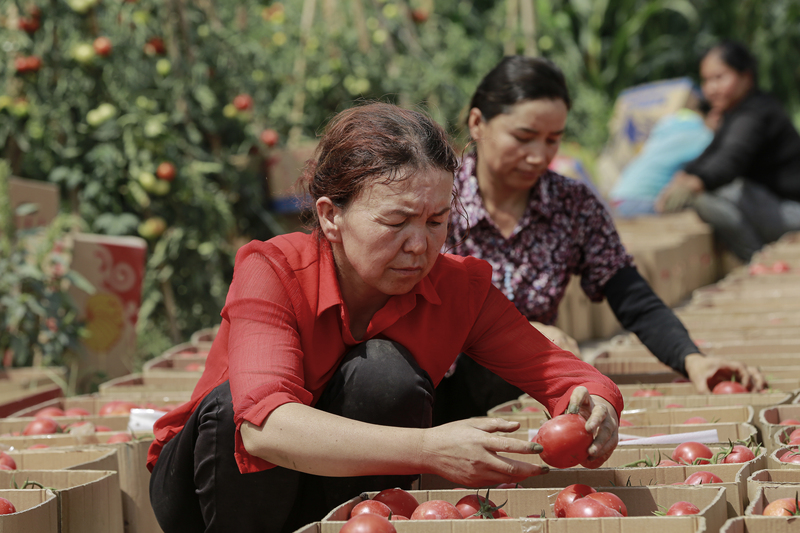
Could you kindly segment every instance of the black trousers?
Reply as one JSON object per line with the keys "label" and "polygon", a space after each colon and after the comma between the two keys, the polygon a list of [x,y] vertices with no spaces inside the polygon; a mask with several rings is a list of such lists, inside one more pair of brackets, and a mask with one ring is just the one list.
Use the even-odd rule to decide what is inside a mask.
{"label": "black trousers", "polygon": [[[183,429],[164,446],[152,473],[150,484],[151,501],[158,521],[165,533],[222,532],[292,532],[304,525],[320,519],[333,508],[363,492],[395,487],[409,488],[416,476],[368,476],[344,478],[321,477],[279,467],[256,473],[240,474],[234,457],[235,427],[229,382],[216,388],[204,398]],[[373,339],[360,344],[348,353],[328,384],[315,408],[363,422],[399,427],[430,427],[432,422],[433,386],[430,378],[404,347],[392,341]]]}
{"label": "black trousers", "polygon": [[502,403],[516,399],[523,394],[522,390],[515,386],[510,384],[496,374],[477,363],[465,354],[460,354],[457,360],[455,372],[450,376],[442,380],[435,390],[435,400],[433,421],[434,425],[439,425],[476,416],[486,416],[488,410]]}

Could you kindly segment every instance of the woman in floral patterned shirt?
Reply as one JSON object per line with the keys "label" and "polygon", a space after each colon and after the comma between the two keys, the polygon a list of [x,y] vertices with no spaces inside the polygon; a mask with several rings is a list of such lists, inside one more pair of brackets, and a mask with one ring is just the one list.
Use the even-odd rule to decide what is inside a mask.
{"label": "woman in floral patterned shirt", "polygon": [[[740,363],[702,355],[677,317],[656,295],[634,267],[633,260],[622,245],[610,215],[588,187],[547,169],[559,148],[571,102],[562,71],[547,59],[513,56],[504,58],[480,83],[471,101],[468,126],[476,150],[466,156],[454,182],[467,217],[454,214],[451,220],[452,232],[446,245],[452,253],[480,257],[493,266],[493,282],[533,324],[557,344],[578,354],[576,342],[553,325],[571,275],[580,275],[582,288],[592,301],[607,300],[623,327],[637,334],[645,345],[662,361],[691,379],[700,392],[708,392],[715,382],[733,375],[752,388],[763,389],[764,381],[759,372]],[[437,409],[439,421],[483,414],[491,407],[520,395],[519,391],[462,354],[454,374],[437,388]]]}

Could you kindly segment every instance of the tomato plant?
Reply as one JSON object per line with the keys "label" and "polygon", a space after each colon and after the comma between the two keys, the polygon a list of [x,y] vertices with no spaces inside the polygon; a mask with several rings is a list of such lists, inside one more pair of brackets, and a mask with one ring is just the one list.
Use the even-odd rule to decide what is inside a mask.
{"label": "tomato plant", "polygon": [[708,464],[714,455],[710,448],[702,443],[694,442],[686,442],[677,446],[673,452],[672,459],[680,464]]}
{"label": "tomato plant", "polygon": [[340,533],[396,533],[396,529],[387,518],[373,514],[360,514],[349,519],[340,529]]}
{"label": "tomato plant", "polygon": [[555,417],[545,422],[539,430],[534,440],[542,446],[543,450],[540,454],[541,459],[549,465],[558,468],[572,468],[588,458],[588,449],[593,441],[593,436],[585,429],[586,421],[583,417],[577,414],[563,414]]}
{"label": "tomato plant", "polygon": [[0,497],[0,515],[11,514],[17,512],[15,507],[12,502],[5,498]]}
{"label": "tomato plant", "polygon": [[615,494],[607,492],[596,492],[587,495],[586,498],[593,499],[618,512],[623,516],[628,516],[627,508],[623,501]]}
{"label": "tomato plant", "polygon": [[410,517],[411,520],[439,520],[462,519],[462,515],[454,505],[443,500],[430,500],[419,504]]}
{"label": "tomato plant", "polygon": [[565,518],[611,517],[619,517],[623,516],[619,512],[612,508],[607,506],[600,502],[587,497],[577,499],[567,506],[565,513]]}
{"label": "tomato plant", "polygon": [[696,485],[712,483],[722,483],[722,479],[710,472],[704,471],[699,471],[692,474],[687,477],[683,484],[688,485]]}
{"label": "tomato plant", "polygon": [[580,484],[572,484],[560,491],[555,500],[554,505],[554,512],[556,517],[559,518],[566,516],[566,508],[574,501],[596,492],[596,490],[588,485]]}
{"label": "tomato plant", "polygon": [[391,510],[394,515],[400,515],[407,518],[411,516],[418,505],[418,503],[414,496],[402,489],[398,488],[386,489],[378,493],[373,499],[387,505]]}

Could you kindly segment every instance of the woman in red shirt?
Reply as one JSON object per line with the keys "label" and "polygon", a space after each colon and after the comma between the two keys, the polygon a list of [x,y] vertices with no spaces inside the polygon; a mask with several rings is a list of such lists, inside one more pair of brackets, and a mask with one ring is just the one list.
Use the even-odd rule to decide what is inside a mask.
{"label": "woman in red shirt", "polygon": [[572,406],[580,408],[595,439],[589,449],[592,464],[599,467],[616,446],[621,397],[615,384],[541,335],[491,283],[491,267],[481,260],[439,254],[446,237],[457,159],[443,130],[424,115],[387,104],[372,104],[341,112],[329,125],[305,177],[314,215],[313,234],[292,234],[246,245],[237,254],[234,276],[222,314],[223,321],[192,399],[157,422],[148,462],[152,471],[151,500],[163,531],[290,531],[321,517],[333,507],[362,492],[409,484],[416,474],[430,472],[472,487],[520,480],[543,471],[536,465],[499,456],[495,452],[538,453],[542,447],[501,434],[519,429],[519,424],[497,419],[462,421],[431,428],[433,391],[460,352],[464,352],[538,399],[555,415]]}

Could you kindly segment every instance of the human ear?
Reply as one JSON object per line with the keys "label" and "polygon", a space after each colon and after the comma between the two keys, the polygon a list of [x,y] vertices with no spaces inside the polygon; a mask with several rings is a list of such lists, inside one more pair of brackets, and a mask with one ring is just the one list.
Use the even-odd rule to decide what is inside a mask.
{"label": "human ear", "polygon": [[321,197],[316,202],[315,206],[320,224],[321,232],[330,243],[341,243],[341,234],[339,224],[340,220],[341,209],[335,205],[329,197]]}
{"label": "human ear", "polygon": [[468,127],[471,137],[473,141],[479,141],[481,137],[482,128],[485,123],[481,111],[477,108],[471,108],[468,117]]}

